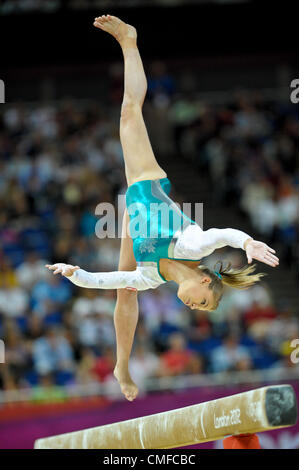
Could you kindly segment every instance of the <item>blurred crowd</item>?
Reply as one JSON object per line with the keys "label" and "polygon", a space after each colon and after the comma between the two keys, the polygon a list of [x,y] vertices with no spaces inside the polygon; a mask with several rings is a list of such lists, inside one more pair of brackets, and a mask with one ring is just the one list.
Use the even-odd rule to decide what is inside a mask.
{"label": "blurred crowd", "polygon": [[[65,99],[56,104],[14,105],[2,107],[0,111],[0,337],[5,341],[5,364],[0,365],[0,387],[5,390],[35,387],[37,398],[48,386],[114,382],[115,342],[113,319],[116,292],[108,290],[79,289],[62,276],[54,276],[45,267],[46,263],[59,261],[78,265],[89,271],[109,271],[117,269],[120,239],[98,239],[95,234],[96,225],[100,217],[94,213],[99,202],[110,202],[117,207],[117,196],[125,192],[124,168],[118,130],[120,103],[119,83],[116,79],[111,86],[108,109],[99,102],[87,104]],[[266,101],[259,95],[238,94],[225,106],[208,105],[187,92],[181,94],[176,80],[159,64],[152,68],[145,111],[146,117],[155,116],[150,123],[151,135],[157,143],[162,131],[161,151],[178,153],[210,176],[216,203],[226,205],[240,201],[240,207],[260,234],[270,240],[280,240],[286,248],[286,262],[298,264],[298,198],[299,168],[298,161],[299,117],[296,107]],[[220,305],[215,312],[190,311],[178,299],[172,285],[139,294],[140,316],[130,368],[133,377],[142,390],[148,378],[295,366],[290,359],[290,340],[299,337],[299,323],[284,298],[278,307],[273,301],[272,294],[265,281],[246,291],[227,289]],[[230,260],[234,266],[241,266],[244,261],[239,251],[226,248],[206,259],[211,265],[220,258]]]}
{"label": "blurred crowd", "polygon": [[155,5],[166,6],[174,6],[198,2],[198,0],[3,0],[0,5],[0,13],[8,15],[9,14],[38,12],[45,13],[52,13],[57,11],[70,9],[71,10],[82,10],[98,8],[107,8],[105,7],[113,8],[141,6],[151,6]]}

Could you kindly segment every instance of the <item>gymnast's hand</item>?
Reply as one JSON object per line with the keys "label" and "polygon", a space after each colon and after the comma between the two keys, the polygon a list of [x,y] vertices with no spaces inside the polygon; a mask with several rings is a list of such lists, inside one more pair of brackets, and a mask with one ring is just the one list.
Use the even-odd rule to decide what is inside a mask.
{"label": "gymnast's hand", "polygon": [[279,259],[272,253],[276,253],[276,251],[268,246],[268,245],[262,242],[251,239],[245,240],[244,246],[249,264],[255,259],[266,264],[270,266],[275,267],[279,264]]}
{"label": "gymnast's hand", "polygon": [[55,272],[53,274],[55,275],[59,273],[64,276],[69,277],[73,275],[75,271],[76,271],[81,268],[78,266],[73,266],[68,264],[60,263],[55,263],[57,264],[50,265],[46,265],[46,267],[50,270]]}

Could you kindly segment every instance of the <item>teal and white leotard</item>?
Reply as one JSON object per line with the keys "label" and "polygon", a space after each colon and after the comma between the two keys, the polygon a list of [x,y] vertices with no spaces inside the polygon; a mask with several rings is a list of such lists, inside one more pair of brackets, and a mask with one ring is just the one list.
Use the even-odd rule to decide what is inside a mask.
{"label": "teal and white leotard", "polygon": [[159,260],[165,258],[184,260],[199,260],[209,255],[216,249],[227,246],[244,249],[244,241],[251,237],[244,232],[232,228],[222,229],[210,229],[204,232],[199,225],[184,214],[169,197],[171,185],[167,177],[159,180],[146,180],[135,183],[128,188],[126,195],[126,204],[130,219],[130,234],[133,240],[133,249],[137,267],[135,271],[119,271],[107,273],[89,273],[79,268],[69,279],[75,284],[82,287],[112,289],[129,288],[139,290],[155,288],[166,282],[159,270]]}
{"label": "teal and white leotard", "polygon": [[170,182],[168,178],[164,178],[159,180],[147,180],[135,183],[128,188],[126,195],[126,204],[130,219],[130,234],[133,240],[133,249],[135,258],[138,266],[143,266],[155,263],[159,269],[159,260],[165,258],[175,258],[174,253],[174,249],[178,234],[182,232],[188,226],[195,223],[181,211],[178,207],[169,197],[171,186]]}

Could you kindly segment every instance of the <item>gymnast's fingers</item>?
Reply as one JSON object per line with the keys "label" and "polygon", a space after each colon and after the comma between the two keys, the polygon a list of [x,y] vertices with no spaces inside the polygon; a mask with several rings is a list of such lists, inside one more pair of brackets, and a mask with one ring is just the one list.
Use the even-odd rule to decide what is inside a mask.
{"label": "gymnast's fingers", "polygon": [[266,251],[265,253],[265,257],[266,256],[270,258],[274,261],[279,261],[279,258],[270,252],[268,251]]}
{"label": "gymnast's fingers", "polygon": [[263,262],[268,265],[272,267],[275,267],[277,264],[277,262],[275,262],[271,259],[266,256],[265,255],[262,259],[262,263]]}
{"label": "gymnast's fingers", "polygon": [[278,264],[279,264],[279,259],[275,256],[271,254],[267,253],[266,256],[274,262]]}
{"label": "gymnast's fingers", "polygon": [[[67,273],[71,276],[73,275],[76,270],[77,272],[79,268],[80,270],[79,266],[71,266],[70,268],[65,271]],[[64,272],[62,273],[64,274]]]}
{"label": "gymnast's fingers", "polygon": [[62,267],[58,267],[54,272],[53,274],[56,275],[56,274],[61,273],[63,268]]}
{"label": "gymnast's fingers", "polygon": [[57,265],[55,264],[53,265],[44,265],[50,270],[55,270],[57,267]]}

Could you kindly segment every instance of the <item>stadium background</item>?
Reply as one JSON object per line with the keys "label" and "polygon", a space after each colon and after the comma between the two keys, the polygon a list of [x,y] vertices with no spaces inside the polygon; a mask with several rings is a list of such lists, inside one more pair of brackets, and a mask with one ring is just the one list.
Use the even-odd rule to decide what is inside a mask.
{"label": "stadium background", "polygon": [[[126,1],[5,1],[0,5],[1,56],[0,78],[5,81],[6,103],[0,106],[0,336],[5,342],[5,363],[0,365],[0,446],[4,448],[31,448],[36,438],[171,409],[273,383],[291,382],[299,395],[299,366],[291,361],[291,340],[299,338],[298,303],[299,269],[298,229],[299,217],[299,106],[290,102],[290,81],[299,76],[295,16],[286,1],[270,8],[264,2]],[[121,54],[118,45],[107,35],[92,28],[92,18],[105,12],[118,15],[136,26],[139,32],[139,44],[149,82],[144,114],[155,153],[167,171],[175,190],[173,196],[179,202],[204,202],[204,229],[232,227],[241,229],[275,247],[281,262],[275,270],[260,264],[259,269],[269,274],[260,285],[243,292],[228,289],[217,311],[191,313],[177,300],[173,285],[139,295],[140,315],[130,370],[140,389],[140,397],[133,403],[128,403],[120,395],[113,374],[115,343],[113,326],[114,292],[77,289],[65,279],[49,276],[44,267],[47,260],[71,262],[91,271],[115,270],[118,262],[119,240],[100,240],[95,235],[95,207],[100,202],[116,202],[118,194],[124,193],[125,185],[118,126],[123,84]],[[299,447],[299,426],[260,436],[263,448]],[[204,260],[211,265],[218,259],[228,259],[237,267],[247,262],[243,252],[224,248]],[[216,442],[198,447],[219,446]]]}

